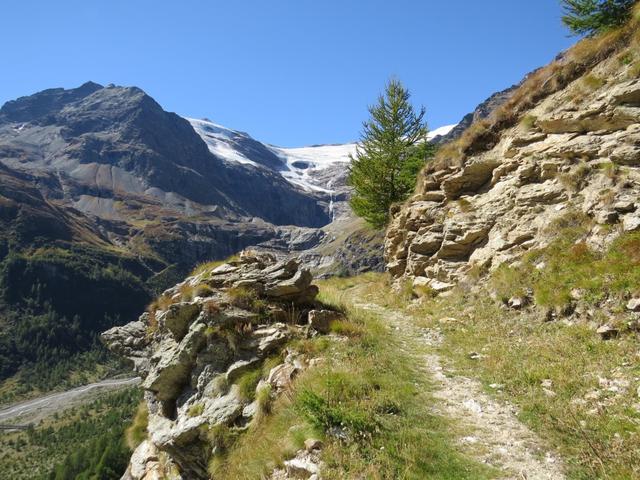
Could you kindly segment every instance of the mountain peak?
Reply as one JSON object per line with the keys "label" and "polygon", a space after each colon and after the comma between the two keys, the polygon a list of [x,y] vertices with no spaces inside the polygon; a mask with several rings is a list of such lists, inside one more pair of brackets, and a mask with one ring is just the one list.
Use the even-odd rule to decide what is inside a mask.
{"label": "mountain peak", "polygon": [[24,96],[14,100],[6,102],[0,109],[0,122],[4,121],[13,122],[32,122],[37,121],[60,110],[70,103],[80,100],[105,87],[96,83],[89,81],[74,89],[54,88],[41,91],[29,96]]}

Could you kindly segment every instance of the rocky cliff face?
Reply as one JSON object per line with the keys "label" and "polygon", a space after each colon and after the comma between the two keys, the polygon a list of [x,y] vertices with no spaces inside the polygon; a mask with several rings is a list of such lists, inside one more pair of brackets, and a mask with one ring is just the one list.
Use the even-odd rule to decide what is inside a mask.
{"label": "rocky cliff face", "polygon": [[[513,94],[536,99],[533,107],[519,115],[519,121],[483,143],[466,149],[472,154],[462,157],[453,167],[444,164],[422,178],[413,197],[396,212],[386,235],[385,253],[388,269],[395,278],[410,278],[418,291],[443,291],[449,288],[468,272],[494,268],[502,263],[516,261],[525,251],[544,246],[554,235],[554,225],[585,215],[592,219],[593,227],[585,240],[592,247],[601,248],[620,231],[633,231],[640,228],[640,214],[637,210],[640,191],[640,80],[630,58],[634,59],[634,47],[625,44],[592,64],[577,77],[549,95],[540,95],[547,84],[538,85],[537,90],[525,91],[523,86]],[[563,67],[570,59],[562,58],[545,73],[551,83],[562,77]]]}
{"label": "rocky cliff face", "polygon": [[155,304],[136,321],[107,331],[102,336],[104,342],[114,353],[130,358],[142,379],[148,413],[148,436],[134,452],[125,479],[177,478],[190,479],[207,479],[207,463],[222,446],[215,442],[224,430],[239,434],[260,415],[270,399],[285,390],[297,373],[308,365],[311,360],[287,347],[291,340],[328,331],[328,322],[336,313],[325,310],[314,310],[314,300],[318,291],[308,270],[300,269],[296,260],[276,262],[271,255],[245,254],[237,260],[206,268],[165,292]]}

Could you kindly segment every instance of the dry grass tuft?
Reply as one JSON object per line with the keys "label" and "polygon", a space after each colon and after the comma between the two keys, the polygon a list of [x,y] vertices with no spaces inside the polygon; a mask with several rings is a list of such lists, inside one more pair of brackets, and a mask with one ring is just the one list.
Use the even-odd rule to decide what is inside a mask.
{"label": "dry grass tuft", "polygon": [[[429,163],[423,176],[448,167],[464,165],[467,157],[490,149],[496,144],[502,131],[513,126],[523,119],[525,113],[550,95],[564,88],[570,83],[592,69],[599,63],[629,44],[637,33],[637,23],[634,21],[625,27],[607,32],[592,38],[585,38],[569,49],[563,57],[531,73],[511,95],[509,99],[486,119],[474,123],[456,140],[440,147],[433,162]],[[604,80],[594,75],[588,75],[583,82],[588,89],[595,90],[604,84]],[[636,68],[629,74],[635,75],[640,73]]]}
{"label": "dry grass tuft", "polygon": [[139,405],[131,425],[127,429],[125,433],[125,437],[127,445],[132,451],[148,437],[147,426],[148,428],[148,411],[146,401],[142,401]]}

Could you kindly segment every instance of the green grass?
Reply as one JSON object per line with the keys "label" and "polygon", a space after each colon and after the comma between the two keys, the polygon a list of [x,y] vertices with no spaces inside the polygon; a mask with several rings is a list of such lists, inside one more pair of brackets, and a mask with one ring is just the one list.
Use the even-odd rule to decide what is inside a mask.
{"label": "green grass", "polygon": [[532,289],[536,305],[551,307],[563,307],[571,302],[571,290],[578,289],[586,302],[596,305],[603,300],[610,297],[621,303],[629,296],[640,293],[640,233],[625,234],[619,237],[605,253],[594,252],[581,240],[584,227],[577,227],[564,230],[548,248],[531,252],[525,256],[521,264],[515,267],[505,265],[498,268],[492,279],[492,284],[499,296],[504,300],[515,295],[523,295],[527,289]]}
{"label": "green grass", "polygon": [[254,401],[256,393],[256,388],[259,382],[263,375],[262,368],[258,368],[246,372],[239,378],[237,383],[238,387],[239,395],[243,400],[248,401]]}
{"label": "green grass", "polygon": [[190,406],[186,414],[190,417],[194,417],[198,416],[202,414],[204,410],[204,404],[200,403],[196,403],[196,404]]}
{"label": "green grass", "polygon": [[[475,289],[456,289],[447,297],[423,298],[420,303],[400,302],[391,290],[386,276],[350,279],[342,284],[344,299],[351,297],[359,301],[364,297],[388,307],[402,310],[413,317],[417,325],[440,330],[445,335],[439,354],[449,360],[460,373],[481,380],[488,393],[518,406],[520,419],[561,455],[567,467],[568,478],[583,480],[591,479],[624,480],[640,477],[640,402],[637,395],[639,373],[637,334],[625,326],[630,317],[623,309],[629,295],[640,293],[640,233],[622,234],[604,254],[592,251],[580,240],[589,225],[582,217],[569,215],[552,226],[558,239],[547,248],[528,254],[518,266],[498,268],[484,287],[478,284]],[[533,292],[535,303],[544,307],[564,307],[571,300],[571,289],[582,290],[582,298],[578,303],[585,311],[591,309],[596,323],[607,321],[619,327],[622,334],[615,340],[603,341],[585,315],[572,317],[571,322],[545,321],[536,305],[521,311],[510,310],[501,302],[511,296]],[[486,288],[499,292],[499,300],[493,300]],[[482,352],[480,359],[470,357],[470,352]],[[542,382],[551,383],[550,392],[545,392]]]}
{"label": "green grass", "polygon": [[537,117],[534,115],[528,114],[524,116],[520,122],[521,127],[526,131],[530,131],[531,130],[535,127],[537,121]]}
{"label": "green grass", "polygon": [[194,276],[205,272],[209,272],[217,267],[226,263],[237,261],[239,258],[236,254],[225,259],[206,262],[201,263],[194,268],[190,275],[190,276]]}
{"label": "green grass", "polygon": [[[637,402],[633,380],[640,372],[637,366],[637,339],[629,335],[613,341],[603,342],[592,328],[584,324],[566,325],[560,322],[544,322],[534,311],[516,312],[507,310],[484,295],[471,295],[459,291],[446,299],[431,299],[414,313],[416,320],[424,326],[439,328],[446,336],[440,354],[451,359],[463,374],[480,378],[488,391],[518,405],[521,419],[557,450],[566,461],[571,479],[635,479],[640,472],[638,434],[639,413],[631,406]],[[614,378],[618,375],[632,386],[618,396],[599,386],[599,378]],[[540,384],[548,378],[555,396],[548,396]],[[604,407],[590,397],[590,392],[599,391]],[[480,360],[469,359],[469,352],[483,352]],[[504,385],[500,391],[489,388],[493,384]],[[442,318],[455,319],[439,323]]]}
{"label": "green grass", "polygon": [[593,74],[590,74],[583,77],[581,81],[583,85],[587,88],[592,91],[596,90],[602,87],[606,82],[603,78]]}
{"label": "green grass", "polygon": [[146,401],[142,401],[138,406],[135,415],[131,424],[125,431],[125,436],[128,446],[132,451],[149,436],[147,431],[149,414]]}
{"label": "green grass", "polygon": [[[321,356],[326,360],[317,367],[308,369],[295,380],[292,390],[278,397],[259,421],[251,424],[248,433],[238,438],[223,457],[217,457],[210,467],[215,479],[246,479],[263,478],[298,450],[307,438],[320,438],[325,444],[322,455],[325,466],[322,478],[421,479],[475,479],[492,478],[489,469],[462,456],[451,443],[453,425],[431,411],[430,385],[425,377],[416,367],[416,360],[401,351],[393,334],[376,315],[349,308],[348,320],[334,324],[334,331],[350,333],[338,342],[325,337],[298,340],[292,347],[311,356]],[[336,279],[322,283],[320,300],[327,304],[341,306],[341,298],[351,279]],[[331,433],[340,430],[342,440]]]}

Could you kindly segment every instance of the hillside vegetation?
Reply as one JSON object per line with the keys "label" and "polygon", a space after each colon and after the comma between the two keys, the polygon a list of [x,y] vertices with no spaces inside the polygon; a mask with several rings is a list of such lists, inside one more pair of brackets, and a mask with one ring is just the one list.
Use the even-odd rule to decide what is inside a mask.
{"label": "hillside vegetation", "polygon": [[70,409],[25,432],[4,432],[0,440],[0,457],[2,461],[2,478],[17,480],[78,480],[83,479],[118,480],[126,468],[131,451],[125,440],[125,430],[128,423],[132,421],[136,407],[141,397],[140,391],[130,389],[122,392],[109,394],[86,405]]}

